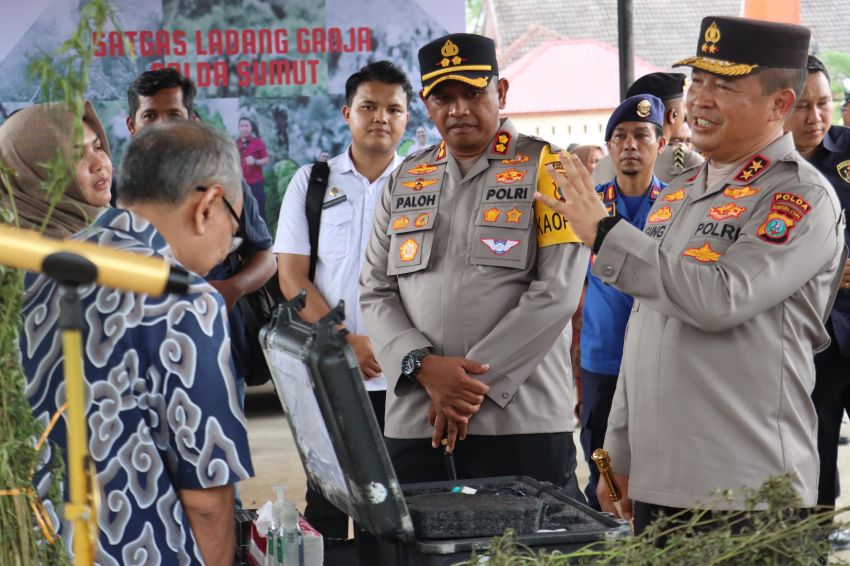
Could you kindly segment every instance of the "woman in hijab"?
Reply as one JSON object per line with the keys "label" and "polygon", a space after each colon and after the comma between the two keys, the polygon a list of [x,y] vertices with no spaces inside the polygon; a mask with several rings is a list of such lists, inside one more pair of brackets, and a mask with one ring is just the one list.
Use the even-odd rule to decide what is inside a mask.
{"label": "woman in hijab", "polygon": [[[75,121],[80,119],[58,104],[37,104],[15,112],[0,127],[0,162],[11,170],[0,190],[0,208],[16,212],[20,227],[40,230],[46,217],[51,214],[43,232],[50,237],[65,238],[88,226],[109,204],[111,194],[112,166],[106,134],[99,118],[90,102],[86,100],[82,120],[84,133],[82,143],[74,146],[74,133]],[[71,168],[69,172],[73,178],[52,210],[49,196],[42,185],[49,173],[44,166],[59,154]]]}
{"label": "woman in hijab", "polygon": [[580,160],[583,163],[589,174],[592,174],[596,164],[604,157],[604,152],[600,146],[592,145],[581,145],[572,150],[572,151]]}

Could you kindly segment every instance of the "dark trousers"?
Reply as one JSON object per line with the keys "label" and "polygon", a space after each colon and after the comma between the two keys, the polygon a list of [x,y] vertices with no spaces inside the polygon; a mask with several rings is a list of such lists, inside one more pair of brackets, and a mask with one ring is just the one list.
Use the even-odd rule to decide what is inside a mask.
{"label": "dark trousers", "polygon": [[[455,465],[458,479],[465,479],[520,475],[555,484],[566,495],[584,503],[575,477],[576,451],[570,432],[556,433],[492,436],[472,435],[457,443],[454,453]],[[441,449],[432,448],[430,439],[405,439],[385,438],[389,454],[400,484],[448,480],[449,476]]]}
{"label": "dark trousers", "polygon": [[[681,515],[672,521],[670,527],[686,523],[692,519],[695,511],[687,509],[664,506],[638,501],[633,501],[633,519],[635,535],[640,536],[648,526],[657,520],[681,513]],[[719,525],[712,522],[712,512],[708,511],[703,514],[700,519],[701,525],[694,530],[701,532],[708,532],[720,526],[725,526],[731,524],[731,534],[739,534],[746,528],[752,528],[752,523],[746,519],[742,513],[739,520],[733,516],[731,520],[727,519],[723,525]],[[788,509],[789,517],[793,516],[795,520],[803,520],[811,515],[812,509],[806,508]],[[662,547],[664,541],[662,537],[660,542]]]}
{"label": "dark trousers", "polygon": [[589,506],[597,510],[601,510],[596,494],[596,488],[600,477],[597,468],[591,457],[593,451],[603,447],[607,426],[608,419],[617,382],[617,375],[602,374],[591,372],[582,367],[583,403],[581,417],[582,429],[580,435],[580,439],[585,458],[589,468],[590,474],[588,483],[584,491]]}
{"label": "dark trousers", "polygon": [[[331,503],[319,492],[315,490],[308,483],[306,495],[306,505],[304,515],[308,522],[321,533],[326,541],[341,540],[348,539],[348,516]],[[368,395],[377,420],[380,432],[384,430],[384,419],[386,391],[369,391]]]}
{"label": "dark trousers", "polygon": [[264,179],[249,185],[252,193],[257,202],[259,214],[265,222],[266,220],[266,198],[264,188]]}
{"label": "dark trousers", "polygon": [[816,381],[812,396],[818,419],[818,450],[820,461],[820,470],[818,490],[818,505],[834,507],[837,494],[838,477],[837,472],[838,441],[844,410],[850,411],[850,358],[843,356],[834,339],[828,349],[815,357]]}

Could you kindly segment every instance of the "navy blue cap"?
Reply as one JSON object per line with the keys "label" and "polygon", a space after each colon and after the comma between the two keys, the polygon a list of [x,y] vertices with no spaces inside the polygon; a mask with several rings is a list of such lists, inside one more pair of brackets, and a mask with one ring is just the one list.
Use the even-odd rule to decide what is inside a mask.
{"label": "navy blue cap", "polygon": [[617,125],[624,122],[644,122],[651,123],[663,128],[663,124],[665,109],[663,102],[657,97],[649,94],[640,94],[628,98],[621,103],[613,112],[607,124],[605,132],[605,142],[609,141],[613,132]]}
{"label": "navy blue cap", "polygon": [[657,72],[650,73],[639,78],[630,86],[626,92],[626,97],[641,94],[650,94],[656,96],[664,101],[683,97],[686,84],[686,75],[682,73],[676,73]]}
{"label": "navy blue cap", "polygon": [[498,66],[495,43],[492,39],[476,34],[457,33],[444,36],[429,43],[420,49],[418,53],[423,88],[421,93],[426,99],[437,84],[449,80],[459,81],[480,89],[486,88],[491,78],[498,75]]}

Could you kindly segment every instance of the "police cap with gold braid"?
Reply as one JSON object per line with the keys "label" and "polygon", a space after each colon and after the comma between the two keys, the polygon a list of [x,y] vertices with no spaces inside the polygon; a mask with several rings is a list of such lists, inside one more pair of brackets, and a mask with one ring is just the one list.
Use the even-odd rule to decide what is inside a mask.
{"label": "police cap with gold braid", "polygon": [[742,76],[750,74],[755,69],[760,67],[798,69],[806,68],[811,33],[809,29],[798,25],[733,17],[709,16],[702,20],[696,55],[678,62],[672,66],[688,66],[722,76]]}
{"label": "police cap with gold braid", "polygon": [[475,34],[458,33],[448,35],[435,40],[422,47],[418,53],[422,84],[422,96],[427,97],[436,85],[449,80],[459,81],[477,88],[483,88],[487,86],[491,77],[499,75],[494,40]]}

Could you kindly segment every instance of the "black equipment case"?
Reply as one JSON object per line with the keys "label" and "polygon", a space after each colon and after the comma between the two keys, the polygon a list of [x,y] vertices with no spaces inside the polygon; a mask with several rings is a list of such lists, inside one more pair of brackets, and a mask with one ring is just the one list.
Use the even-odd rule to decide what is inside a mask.
{"label": "black equipment case", "polygon": [[[399,485],[362,382],[354,353],[336,329],[343,316],[342,303],[315,325],[306,324],[296,313],[305,305],[303,291],[301,296],[277,306],[270,322],[260,333],[261,344],[279,397],[287,416],[309,482],[336,506],[354,519],[362,529],[375,536],[378,565],[395,566],[399,565],[428,566],[447,565],[468,559],[473,551],[483,552],[489,547],[492,536],[475,535],[475,517],[459,512],[453,517],[439,511],[429,517],[429,509],[412,512],[409,499],[424,495],[433,508],[435,497],[474,497],[461,494],[448,495],[454,487],[464,486],[476,489],[478,493],[504,496],[498,502],[510,500],[506,521],[497,510],[484,520],[499,533],[508,525],[519,532],[518,542],[534,550],[573,551],[610,536],[622,536],[628,533],[627,526],[558,492],[554,486],[525,477],[492,478]],[[530,530],[523,522],[536,512],[536,522]],[[526,515],[514,510],[528,506]],[[448,523],[456,534],[445,532]],[[443,534],[431,532],[434,526]],[[517,498],[534,498],[534,502]]]}

